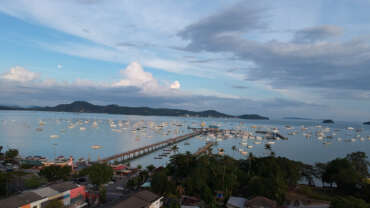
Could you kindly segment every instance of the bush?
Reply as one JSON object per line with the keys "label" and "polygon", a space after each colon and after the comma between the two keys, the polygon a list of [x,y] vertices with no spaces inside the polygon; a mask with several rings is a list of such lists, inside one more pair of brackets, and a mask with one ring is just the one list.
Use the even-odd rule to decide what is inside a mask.
{"label": "bush", "polygon": [[67,180],[69,177],[71,173],[71,169],[72,170],[70,166],[65,166],[61,167],[61,166],[52,165],[42,168],[40,171],[40,176],[44,176],[48,181],[52,181],[61,180],[59,179]]}
{"label": "bush", "polygon": [[25,180],[24,183],[25,187],[28,189],[32,189],[37,188],[46,183],[47,181],[43,178],[35,176],[32,176],[32,177]]}
{"label": "bush", "polygon": [[370,204],[366,203],[364,200],[353,197],[349,196],[351,197],[339,197],[331,201],[331,203],[330,208],[370,208]]}

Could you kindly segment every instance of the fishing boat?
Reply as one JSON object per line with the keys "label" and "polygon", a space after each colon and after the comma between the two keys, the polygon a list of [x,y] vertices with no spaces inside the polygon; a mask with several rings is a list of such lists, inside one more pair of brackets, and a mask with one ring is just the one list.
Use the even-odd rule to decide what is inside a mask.
{"label": "fishing boat", "polygon": [[56,135],[54,134],[49,136],[51,137],[49,138],[54,139],[59,138],[59,135]]}

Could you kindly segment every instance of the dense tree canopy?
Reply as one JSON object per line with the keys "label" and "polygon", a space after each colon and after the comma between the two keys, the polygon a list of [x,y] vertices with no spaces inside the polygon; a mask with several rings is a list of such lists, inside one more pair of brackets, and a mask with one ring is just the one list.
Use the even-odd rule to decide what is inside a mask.
{"label": "dense tree canopy", "polygon": [[368,164],[366,154],[358,152],[350,154],[345,158],[339,158],[327,163],[319,163],[314,166],[301,163],[281,157],[275,157],[273,154],[267,157],[255,157],[251,154],[246,160],[236,160],[227,156],[211,155],[205,155],[195,156],[189,153],[183,154],[179,154],[172,156],[170,162],[167,167],[155,172],[152,177],[152,191],[162,194],[173,195],[179,195],[184,194],[199,197],[210,205],[215,204],[216,198],[216,192],[223,192],[226,200],[230,195],[237,195],[249,198],[255,196],[264,196],[274,200],[281,204],[284,202],[286,193],[290,188],[294,188],[301,181],[305,181],[310,184],[313,185],[316,178],[320,178],[327,184],[335,184],[332,190],[339,190],[338,195],[344,195],[350,193],[358,199],[369,202],[369,197],[370,185],[365,183],[364,180],[368,173],[366,168]]}
{"label": "dense tree canopy", "polygon": [[18,156],[19,152],[17,149],[8,149],[5,153],[5,159],[10,161],[14,161],[14,159]]}
{"label": "dense tree canopy", "polygon": [[103,184],[106,183],[111,180],[113,174],[113,170],[109,165],[105,164],[99,164],[97,163],[87,168],[89,169],[87,170],[89,178],[92,184],[96,185],[98,187]]}
{"label": "dense tree canopy", "polygon": [[48,181],[54,181],[62,179],[65,180],[70,176],[72,170],[70,166],[64,166],[50,165],[52,166],[47,166],[41,169],[40,172],[40,176],[46,177]]}

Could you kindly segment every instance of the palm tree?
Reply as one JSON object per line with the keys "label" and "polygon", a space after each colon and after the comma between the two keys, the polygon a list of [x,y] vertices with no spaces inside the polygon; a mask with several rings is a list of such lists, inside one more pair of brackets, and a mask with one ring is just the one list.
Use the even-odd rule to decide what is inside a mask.
{"label": "palm tree", "polygon": [[[237,149],[235,145],[232,146],[232,150],[235,154],[236,149]],[[234,154],[233,155],[234,157]]]}
{"label": "palm tree", "polygon": [[273,156],[272,151],[272,149],[271,144],[265,144],[265,148],[264,149],[270,152],[270,156]]}
{"label": "palm tree", "polygon": [[173,145],[171,148],[172,151],[176,153],[177,153],[179,149],[177,145]]}

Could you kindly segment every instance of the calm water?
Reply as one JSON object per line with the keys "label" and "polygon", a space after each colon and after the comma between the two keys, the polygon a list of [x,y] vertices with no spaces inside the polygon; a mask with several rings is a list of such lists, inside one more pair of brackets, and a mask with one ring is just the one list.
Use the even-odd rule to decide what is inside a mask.
{"label": "calm water", "polygon": [[[166,117],[114,115],[104,114],[41,112],[0,111],[0,144],[5,148],[16,148],[20,150],[22,156],[35,155],[41,155],[53,159],[55,155],[63,155],[67,157],[71,155],[76,158],[81,157],[95,159],[99,157],[104,157],[161,141],[190,132],[187,126],[200,127],[200,123],[204,121],[209,125],[219,125],[224,129],[241,129],[254,132],[251,126],[255,125],[262,129],[277,127],[282,135],[288,136],[288,140],[281,140],[272,145],[272,150],[278,155],[307,163],[324,162],[338,157],[342,157],[349,153],[356,151],[363,151],[370,155],[370,127],[359,123],[341,122],[325,125],[318,121],[282,120],[273,120],[265,121],[230,119]],[[265,140],[260,144],[254,144],[254,140],[249,140],[248,144],[254,146],[250,150],[241,145],[242,138],[232,138],[221,141],[213,149],[216,154],[218,148],[223,148],[227,154],[236,158],[241,158],[245,157],[237,151],[232,151],[232,146],[236,145],[237,149],[241,148],[258,156],[267,155],[268,151],[264,149]],[[194,137],[178,144],[179,152],[194,152],[206,143],[206,138]],[[162,151],[158,151],[131,162],[132,166],[139,164],[146,166],[150,164],[159,165],[165,164],[168,159],[164,158],[160,160],[154,159]],[[331,135],[335,132],[333,139],[318,140],[315,132],[319,130],[318,125],[331,128],[325,135]],[[304,137],[301,128],[302,124],[308,129],[304,132],[312,132],[312,137],[308,139]],[[161,129],[155,127],[167,121],[169,126],[165,126]],[[95,150],[90,147],[94,145],[101,145],[101,149]],[[132,130],[144,126],[143,130],[134,132]],[[286,125],[292,126],[294,130],[285,129]],[[287,135],[293,131],[297,131],[297,135]],[[347,130],[347,127],[353,127],[355,130]],[[362,130],[356,133],[356,128]],[[44,125],[40,127],[40,120]],[[185,145],[186,141],[191,145]],[[327,141],[331,144],[323,144]],[[354,142],[349,140],[355,138]],[[339,136],[342,140],[338,141]]]}

